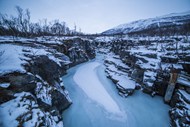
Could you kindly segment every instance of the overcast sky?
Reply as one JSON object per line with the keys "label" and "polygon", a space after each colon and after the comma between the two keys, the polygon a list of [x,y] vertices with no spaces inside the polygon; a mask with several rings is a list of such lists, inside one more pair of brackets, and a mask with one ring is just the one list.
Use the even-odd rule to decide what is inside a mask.
{"label": "overcast sky", "polygon": [[31,13],[31,17],[32,21],[36,22],[40,19],[47,18],[49,22],[51,20],[58,19],[67,23],[70,28],[73,28],[74,24],[81,28],[83,32],[90,33],[98,33],[121,24],[130,22],[135,20],[149,18],[163,15],[176,12],[182,12],[190,10],[190,0],[0,0],[0,12],[4,14],[4,13],[9,14],[15,14],[15,6],[17,5],[24,9],[28,8]]}

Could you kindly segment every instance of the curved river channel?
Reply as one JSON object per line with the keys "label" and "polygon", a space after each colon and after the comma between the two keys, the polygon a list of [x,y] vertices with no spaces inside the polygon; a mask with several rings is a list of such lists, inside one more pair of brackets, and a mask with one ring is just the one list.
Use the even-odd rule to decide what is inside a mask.
{"label": "curved river channel", "polygon": [[73,103],[68,109],[64,111],[63,116],[64,127],[169,127],[169,118],[168,111],[170,107],[163,103],[163,98],[158,96],[152,97],[149,95],[145,94],[140,91],[135,91],[133,95],[126,98],[119,96],[118,92],[114,84],[106,77],[106,73],[104,72],[105,68],[103,64],[103,55],[97,54],[96,58],[93,60],[73,67],[68,70],[68,74],[62,77],[64,84],[66,88],[69,92],[70,98],[72,99]]}

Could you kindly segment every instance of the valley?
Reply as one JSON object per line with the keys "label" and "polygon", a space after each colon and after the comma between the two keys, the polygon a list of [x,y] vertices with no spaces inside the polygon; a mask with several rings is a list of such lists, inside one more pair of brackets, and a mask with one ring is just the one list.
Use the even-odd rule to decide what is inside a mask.
{"label": "valley", "polygon": [[15,28],[4,26],[0,27],[0,126],[5,127],[27,126],[36,127],[40,126],[53,127],[103,127],[107,126],[114,127],[116,126],[121,127],[154,127],[186,127],[190,126],[190,33],[189,29],[190,17],[190,11],[182,13],[176,13],[153,18],[135,21],[134,22],[118,26],[97,34],[82,34],[76,31],[69,30],[65,34],[61,28],[66,26],[57,22],[45,30],[45,27],[35,26],[34,31],[25,32]]}

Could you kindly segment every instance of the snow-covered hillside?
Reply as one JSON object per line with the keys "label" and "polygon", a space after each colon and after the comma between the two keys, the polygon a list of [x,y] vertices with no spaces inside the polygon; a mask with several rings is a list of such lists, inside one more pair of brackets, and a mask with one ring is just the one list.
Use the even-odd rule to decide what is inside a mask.
{"label": "snow-covered hillside", "polygon": [[190,11],[182,13],[174,13],[158,17],[146,19],[143,19],[129,23],[120,25],[116,27],[110,29],[102,33],[103,34],[107,35],[116,34],[126,34],[131,33],[138,32],[149,29],[161,28],[165,27],[164,28],[173,26],[177,26],[179,27],[184,25],[185,24],[189,24],[190,22]]}

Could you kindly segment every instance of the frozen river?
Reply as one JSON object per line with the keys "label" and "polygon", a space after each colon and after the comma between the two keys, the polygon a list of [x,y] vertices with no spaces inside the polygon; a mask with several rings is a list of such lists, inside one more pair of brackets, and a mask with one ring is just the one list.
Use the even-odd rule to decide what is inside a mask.
{"label": "frozen river", "polygon": [[112,81],[106,78],[106,75],[104,71],[105,67],[103,64],[102,55],[97,55],[96,59],[92,61],[85,63],[79,65],[69,69],[67,75],[63,76],[63,80],[66,88],[69,92],[69,94],[73,102],[73,103],[63,114],[63,121],[65,127],[169,127],[169,116],[168,114],[169,106],[164,104],[162,98],[157,96],[153,98],[149,95],[145,94],[140,91],[136,91],[133,95],[126,98],[122,98],[122,97],[118,95],[118,91]]}

